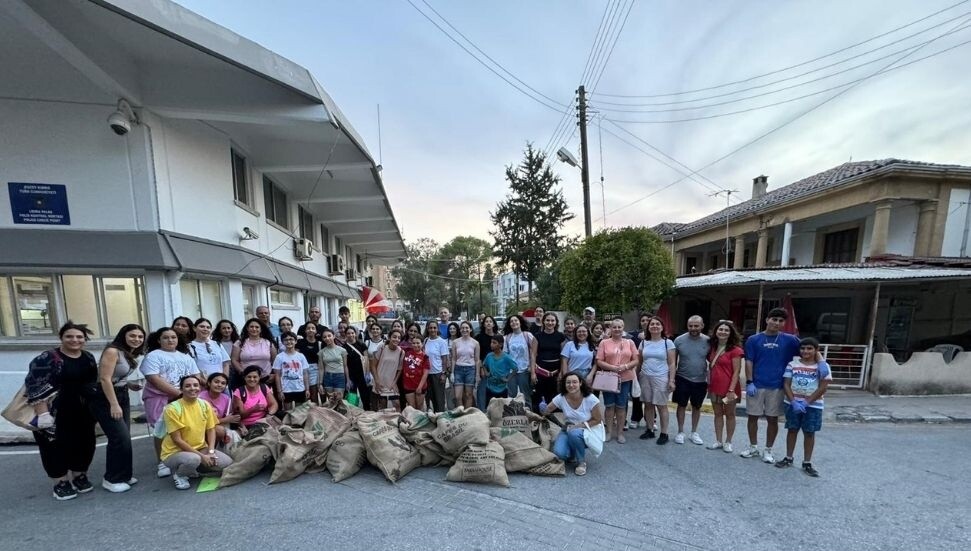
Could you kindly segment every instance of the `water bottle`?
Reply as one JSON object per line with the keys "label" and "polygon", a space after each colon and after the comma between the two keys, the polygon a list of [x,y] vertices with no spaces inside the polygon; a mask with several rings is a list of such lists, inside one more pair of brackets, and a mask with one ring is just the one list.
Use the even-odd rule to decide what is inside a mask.
{"label": "water bottle", "polygon": [[546,400],[545,402],[545,398],[541,398],[541,401],[538,406],[540,414],[545,414],[548,406]]}

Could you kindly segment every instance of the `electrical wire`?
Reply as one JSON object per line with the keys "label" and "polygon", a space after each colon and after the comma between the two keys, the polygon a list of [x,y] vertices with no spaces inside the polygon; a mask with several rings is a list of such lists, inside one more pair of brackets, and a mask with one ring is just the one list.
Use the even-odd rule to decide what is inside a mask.
{"label": "electrical wire", "polygon": [[[623,119],[606,119],[616,123],[639,124],[667,124],[688,122],[718,118],[761,110],[797,101],[842,88],[848,90],[860,83],[879,75],[894,71],[937,56],[971,43],[970,39],[931,54],[894,67],[887,66],[872,74],[835,86],[793,98],[755,107],[717,114],[677,119],[648,121]],[[908,56],[924,46],[907,53],[904,57]]]}
{"label": "electrical wire", "polygon": [[[613,214],[632,206],[683,181],[690,176],[707,169],[756,143],[793,123],[850,91],[865,80],[861,80],[843,89],[815,105],[791,118],[779,125],[747,142],[696,170],[687,176],[678,179],[612,211],[607,214]],[[908,53],[875,72],[870,76],[877,76],[897,63],[916,53],[919,49]],[[956,28],[963,26],[966,22],[962,22]]]}
{"label": "electrical wire", "polygon": [[594,94],[597,87],[604,73],[611,56],[618,41],[623,31],[633,7],[635,0],[630,0],[630,3],[627,8],[627,11],[616,34],[615,34],[609,50],[601,65],[601,68],[593,84],[590,88],[590,94]]}
{"label": "electrical wire", "polygon": [[[693,99],[673,101],[648,103],[630,103],[612,102],[600,100],[596,102],[602,110],[609,111],[634,112],[662,112],[677,111],[677,109],[652,111],[614,109],[601,106],[606,105],[625,107],[642,107],[680,105],[732,96],[745,92],[764,88],[792,80],[833,67],[837,66],[907,40],[930,30],[971,15],[969,11],[931,27],[882,46],[821,67],[809,70],[792,76],[761,84],[733,91]],[[833,73],[774,91],[732,100],[735,102],[753,98],[806,85],[864,67],[894,56],[921,45],[920,43],[909,46],[874,59]],[[716,106],[731,102],[713,104],[686,108],[682,110]],[[947,34],[958,32],[962,29]]]}
{"label": "electrical wire", "polygon": [[600,93],[596,95],[604,97],[647,99],[683,95],[717,89],[745,83],[807,65],[852,49],[925,21],[966,3],[971,0],[963,0],[916,20],[856,43],[799,63],[742,79],[702,88],[674,92],[644,95],[629,95]]}
{"label": "electrical wire", "polygon": [[[706,109],[745,101],[794,89],[837,76],[884,60],[923,46],[940,38],[966,30],[966,26],[937,36],[927,41],[904,48],[866,62],[832,73],[812,79],[773,90],[747,96],[709,104],[686,107],[653,110],[635,109],[623,109],[600,106],[599,101],[597,105],[600,110],[612,112],[635,113],[666,113]],[[815,93],[823,93],[851,83],[846,83],[825,89]],[[699,100],[689,100],[675,103],[685,103]],[[971,11],[962,15],[966,16],[971,15]],[[750,90],[764,86],[745,89]],[[809,96],[802,96],[798,99]]]}

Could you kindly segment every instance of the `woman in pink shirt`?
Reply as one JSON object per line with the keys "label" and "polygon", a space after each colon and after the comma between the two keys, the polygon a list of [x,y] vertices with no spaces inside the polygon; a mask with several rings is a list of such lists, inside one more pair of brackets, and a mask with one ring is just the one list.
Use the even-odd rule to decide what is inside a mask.
{"label": "woman in pink shirt", "polygon": [[261,382],[261,367],[250,364],[244,371],[244,377],[245,385],[233,391],[233,406],[240,418],[240,434],[245,436],[252,425],[268,416],[276,414],[278,407],[277,402],[267,386]]}
{"label": "woman in pink shirt", "polygon": [[631,339],[624,339],[624,323],[622,318],[616,316],[610,324],[610,338],[600,342],[597,349],[596,366],[592,374],[595,381],[597,369],[617,373],[621,383],[619,392],[603,392],[603,401],[605,408],[605,416],[604,420],[608,442],[616,435],[618,443],[622,444],[626,442],[623,432],[623,427],[626,422],[626,412],[636,368],[640,363],[638,352]]}
{"label": "woman in pink shirt", "polygon": [[258,318],[252,318],[244,324],[242,337],[233,347],[231,358],[232,368],[242,375],[245,367],[254,365],[260,368],[260,382],[271,387],[271,389],[279,389],[272,375],[272,365],[277,353],[274,343],[275,339],[269,329]]}
{"label": "woman in pink shirt", "polygon": [[200,394],[199,398],[209,403],[217,416],[216,437],[216,443],[228,444],[231,439],[229,435],[230,425],[239,423],[240,415],[231,414],[232,402],[230,395],[225,392],[228,385],[228,377],[219,371],[209,375],[207,379],[206,390]]}

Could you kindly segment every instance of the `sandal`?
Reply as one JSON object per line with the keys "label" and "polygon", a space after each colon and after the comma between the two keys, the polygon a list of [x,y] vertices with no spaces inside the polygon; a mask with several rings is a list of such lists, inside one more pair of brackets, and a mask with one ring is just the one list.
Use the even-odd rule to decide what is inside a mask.
{"label": "sandal", "polygon": [[578,476],[583,476],[586,474],[587,470],[586,463],[584,462],[578,465],[575,470],[575,474]]}

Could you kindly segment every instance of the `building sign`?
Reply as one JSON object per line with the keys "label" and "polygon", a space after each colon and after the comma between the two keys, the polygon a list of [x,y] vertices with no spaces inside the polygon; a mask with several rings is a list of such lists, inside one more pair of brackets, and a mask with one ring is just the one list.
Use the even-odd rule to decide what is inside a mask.
{"label": "building sign", "polygon": [[13,223],[22,224],[70,225],[70,217],[66,189],[65,185],[55,184],[24,183],[8,182],[8,185]]}

